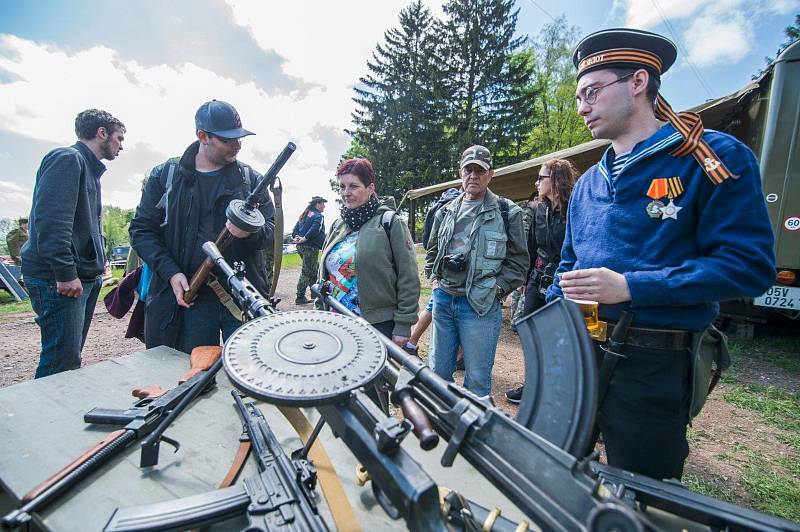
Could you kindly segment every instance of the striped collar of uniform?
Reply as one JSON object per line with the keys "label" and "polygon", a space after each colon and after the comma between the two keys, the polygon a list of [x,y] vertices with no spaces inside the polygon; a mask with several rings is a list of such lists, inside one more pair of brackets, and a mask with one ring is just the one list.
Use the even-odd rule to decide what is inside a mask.
{"label": "striped collar of uniform", "polygon": [[[616,175],[624,171],[640,160],[674,145],[682,141],[682,137],[674,128],[671,124],[666,124],[650,137],[639,143],[629,152],[626,159]],[[609,161],[613,148],[609,146],[598,164],[599,169],[611,188],[613,188],[611,177],[612,173],[609,165]]]}

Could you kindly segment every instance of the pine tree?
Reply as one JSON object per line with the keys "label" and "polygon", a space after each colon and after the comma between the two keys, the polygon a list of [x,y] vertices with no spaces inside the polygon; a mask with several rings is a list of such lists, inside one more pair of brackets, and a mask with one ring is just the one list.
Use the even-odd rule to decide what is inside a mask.
{"label": "pine tree", "polygon": [[484,144],[497,154],[511,153],[510,147],[520,139],[518,134],[509,134],[509,127],[516,121],[526,121],[532,114],[532,100],[526,88],[530,81],[532,62],[522,57],[511,60],[524,43],[524,36],[515,37],[518,10],[514,6],[514,0],[449,0],[443,7],[447,19],[441,24],[442,44],[439,60],[445,71],[445,94],[450,110],[448,123],[451,133],[453,164],[461,150],[475,143]]}
{"label": "pine tree", "polygon": [[439,179],[447,161],[445,139],[438,77],[440,71],[432,61],[435,56],[436,41],[431,30],[434,19],[421,0],[417,0],[400,12],[399,27],[388,30],[384,35],[384,42],[378,45],[368,66],[369,74],[361,79],[354,100],[358,106],[353,116],[357,128],[353,135],[360,152],[368,154],[375,169],[379,194],[393,195],[397,201],[407,190]]}
{"label": "pine tree", "polygon": [[800,14],[796,14],[795,17],[794,23],[788,26],[784,30],[784,40],[777,51],[775,57],[768,56],[764,58],[766,65],[764,68],[760,69],[758,73],[752,76],[752,79],[756,79],[760,77],[768,70],[768,68],[773,62],[783,51],[800,38]]}

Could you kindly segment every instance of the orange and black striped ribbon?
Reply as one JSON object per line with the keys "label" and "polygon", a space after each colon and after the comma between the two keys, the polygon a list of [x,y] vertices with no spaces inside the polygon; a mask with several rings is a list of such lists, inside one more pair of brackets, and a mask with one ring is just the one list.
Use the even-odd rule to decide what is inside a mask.
{"label": "orange and black striped ribbon", "polygon": [[681,182],[680,177],[672,177],[667,179],[668,189],[668,198],[676,198],[682,194],[684,190]]}
{"label": "orange and black striped ribbon", "polygon": [[685,140],[670,154],[676,157],[681,157],[691,154],[714,185],[718,184],[731,177],[738,178],[724,164],[714,151],[702,137],[704,130],[702,122],[699,115],[695,113],[685,112],[676,113],[660,94],[656,97],[655,110],[655,115],[658,119],[669,122]]}
{"label": "orange and black striped ribbon", "polygon": [[580,76],[584,71],[601,63],[605,65],[614,63],[637,64],[643,65],[651,68],[660,74],[662,70],[663,63],[658,55],[648,51],[628,48],[618,48],[603,51],[588,56],[579,62],[578,67],[578,76]]}

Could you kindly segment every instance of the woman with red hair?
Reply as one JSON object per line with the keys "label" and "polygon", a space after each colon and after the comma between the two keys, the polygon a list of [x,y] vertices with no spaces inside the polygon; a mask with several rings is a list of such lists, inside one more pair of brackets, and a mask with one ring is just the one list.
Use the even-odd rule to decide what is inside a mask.
{"label": "woman with red hair", "polygon": [[410,233],[404,221],[395,214],[391,197],[391,206],[381,202],[376,193],[374,171],[369,159],[355,158],[342,162],[336,172],[343,206],[340,210],[340,218],[334,222],[324,244],[320,266],[320,278],[331,282],[333,289],[332,295],[351,310],[362,317],[401,347],[405,345],[411,334],[411,328],[417,320],[420,287],[417,266]]}

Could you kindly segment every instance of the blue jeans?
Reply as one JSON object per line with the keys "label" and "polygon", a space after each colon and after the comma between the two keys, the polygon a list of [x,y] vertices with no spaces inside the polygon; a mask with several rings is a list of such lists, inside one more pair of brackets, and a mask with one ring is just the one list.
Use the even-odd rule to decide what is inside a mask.
{"label": "blue jeans", "polygon": [[36,379],[65,371],[79,368],[81,364],[81,353],[91,322],[102,282],[100,276],[92,281],[82,282],[83,294],[77,298],[60,295],[56,289],[56,281],[25,277],[25,284],[28,291],[33,309],[37,315],[35,319],[40,328],[42,346],[39,363],[35,375]]}
{"label": "blue jeans", "polygon": [[237,328],[241,326],[242,322],[233,316],[230,312],[218,299],[211,289],[204,287],[200,291],[191,308],[180,308],[181,322],[175,349],[189,354],[195,346],[220,345],[220,331],[222,331],[223,339],[227,339]]}
{"label": "blue jeans", "polygon": [[456,356],[459,345],[463,348],[465,368],[464,386],[478,396],[486,396],[490,394],[493,363],[500,332],[502,313],[500,302],[496,300],[488,313],[481,317],[471,306],[465,296],[453,296],[438,287],[433,292],[433,322],[435,329],[433,353],[429,357],[429,365],[437,375],[452,383],[456,365]]}

